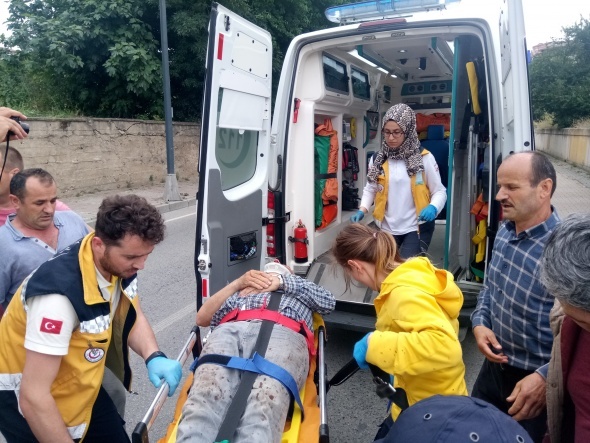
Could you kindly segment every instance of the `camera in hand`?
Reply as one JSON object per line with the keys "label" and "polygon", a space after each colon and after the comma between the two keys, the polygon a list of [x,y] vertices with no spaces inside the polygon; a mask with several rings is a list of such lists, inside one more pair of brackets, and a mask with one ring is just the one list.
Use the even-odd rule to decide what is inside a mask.
{"label": "camera in hand", "polygon": [[10,117],[10,118],[17,122],[22,127],[24,131],[28,134],[30,129],[29,130],[29,126],[27,123],[21,122],[20,118],[17,116],[15,116]]}

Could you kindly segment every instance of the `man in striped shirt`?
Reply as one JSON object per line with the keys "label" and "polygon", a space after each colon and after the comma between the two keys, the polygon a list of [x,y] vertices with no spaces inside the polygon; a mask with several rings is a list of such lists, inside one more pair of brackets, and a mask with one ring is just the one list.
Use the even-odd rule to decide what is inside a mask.
{"label": "man in striped shirt", "polygon": [[473,388],[472,396],[486,400],[519,421],[529,433],[535,442],[541,442],[546,429],[545,384],[548,363],[550,359],[553,337],[549,323],[549,314],[554,302],[554,296],[548,293],[539,280],[539,263],[546,241],[559,222],[559,218],[550,201],[556,186],[556,174],[553,165],[543,154],[532,151],[511,155],[503,161],[497,172],[498,191],[496,198],[501,204],[506,221],[500,228],[496,237],[483,289],[480,293],[477,306],[471,317],[474,335],[479,349],[486,358]]}

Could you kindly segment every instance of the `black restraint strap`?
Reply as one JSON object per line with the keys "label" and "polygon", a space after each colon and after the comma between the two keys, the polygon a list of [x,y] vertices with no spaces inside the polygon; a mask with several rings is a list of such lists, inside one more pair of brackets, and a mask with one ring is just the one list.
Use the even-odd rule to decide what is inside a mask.
{"label": "black restraint strap", "polygon": [[[231,442],[239,423],[245,409],[248,398],[258,374],[250,372],[245,372],[242,376],[241,380],[235,395],[227,411],[219,430],[215,442],[221,442],[226,440]],[[259,334],[250,358],[253,358],[255,352],[264,358],[272,332],[275,323],[268,320],[263,320],[260,329]],[[276,291],[271,293],[270,300],[266,309],[273,311],[278,311],[283,293]]]}
{"label": "black restraint strap", "polygon": [[353,358],[338,371],[330,380],[326,388],[326,392],[329,391],[330,387],[334,386],[338,386],[345,382],[357,372],[361,369],[360,368],[357,363],[355,359]]}
{"label": "black restraint strap", "polygon": [[316,180],[323,179],[337,178],[337,173],[325,173],[323,174],[319,173],[314,175],[316,176],[314,177]]}
{"label": "black restraint strap", "polygon": [[[399,387],[394,390],[393,386],[389,383],[390,375],[375,365],[369,364],[369,368],[373,376],[373,381],[376,386],[376,393],[381,398],[386,398],[399,407],[402,411],[408,408],[409,406],[407,395],[404,389]],[[355,359],[353,358],[336,373],[328,383],[327,390],[332,386],[338,386],[346,381],[360,369]]]}
{"label": "black restraint strap", "polygon": [[390,382],[390,375],[375,365],[369,364],[369,368],[373,376],[373,381],[376,386],[376,393],[381,398],[386,398],[399,407],[403,411],[409,407],[407,395],[404,389],[399,387],[394,389]]}

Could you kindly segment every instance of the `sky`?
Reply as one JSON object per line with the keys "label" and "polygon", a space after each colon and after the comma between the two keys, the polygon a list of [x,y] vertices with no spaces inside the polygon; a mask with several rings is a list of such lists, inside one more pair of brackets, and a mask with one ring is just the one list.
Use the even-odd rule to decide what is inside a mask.
{"label": "sky", "polygon": [[565,26],[570,26],[580,21],[580,15],[586,19],[590,19],[590,2],[586,0],[522,0],[527,40],[527,45],[531,50],[534,45],[551,41],[552,37],[558,38],[562,35],[561,28]]}
{"label": "sky", "polygon": [[[559,38],[562,34],[560,29],[564,26],[569,26],[574,24],[580,20],[580,15],[587,19],[590,19],[590,1],[586,0],[522,0],[523,5],[527,38],[527,43],[530,50],[536,44],[541,43],[550,42],[552,37]],[[6,32],[5,22],[8,16],[8,0],[0,0],[0,32]]]}

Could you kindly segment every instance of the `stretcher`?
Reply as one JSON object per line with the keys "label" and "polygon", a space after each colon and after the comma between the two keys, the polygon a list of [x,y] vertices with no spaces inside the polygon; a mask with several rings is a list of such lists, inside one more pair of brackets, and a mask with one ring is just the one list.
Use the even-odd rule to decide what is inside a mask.
{"label": "stretcher", "polygon": [[[307,378],[299,395],[303,404],[304,415],[298,405],[294,404],[285,426],[281,443],[307,443],[316,442],[325,443],[329,442],[329,428],[327,422],[326,402],[327,380],[325,357],[325,351],[326,335],[324,322],[319,314],[314,314],[314,339],[317,357],[310,359],[310,366]],[[137,424],[132,434],[132,443],[149,443],[149,432],[166,400],[169,391],[167,383],[163,383],[151,404],[142,421]],[[193,375],[191,370],[183,386],[178,389],[180,393],[176,403],[174,416],[167,428],[166,435],[157,443],[174,443],[183,408],[193,381]],[[191,353],[196,359],[200,354],[203,345],[199,328],[195,326],[191,331],[187,340],[177,359],[183,366]]]}
{"label": "stretcher", "polygon": [[[308,375],[303,387],[299,394],[304,407],[304,415],[295,402],[285,425],[281,443],[329,443],[329,428],[327,415],[326,396],[331,387],[341,385],[360,370],[358,365],[353,358],[345,365],[328,381],[327,376],[327,367],[325,359],[325,347],[327,339],[324,322],[320,315],[314,313],[314,337],[316,357],[311,359]],[[393,388],[390,376],[375,366],[369,365],[377,395],[395,404],[403,410],[408,407],[407,395],[402,388]],[[158,392],[150,407],[141,422],[137,424],[132,435],[132,443],[149,443],[149,432],[167,398],[168,386],[165,382]],[[193,380],[192,370],[183,385],[179,390],[180,394],[177,400],[173,419],[168,426],[166,434],[158,443],[175,443],[178,426],[180,421],[183,407],[187,399]],[[199,327],[194,326],[188,339],[177,360],[184,364],[191,353],[196,358],[200,355],[202,344]]]}

